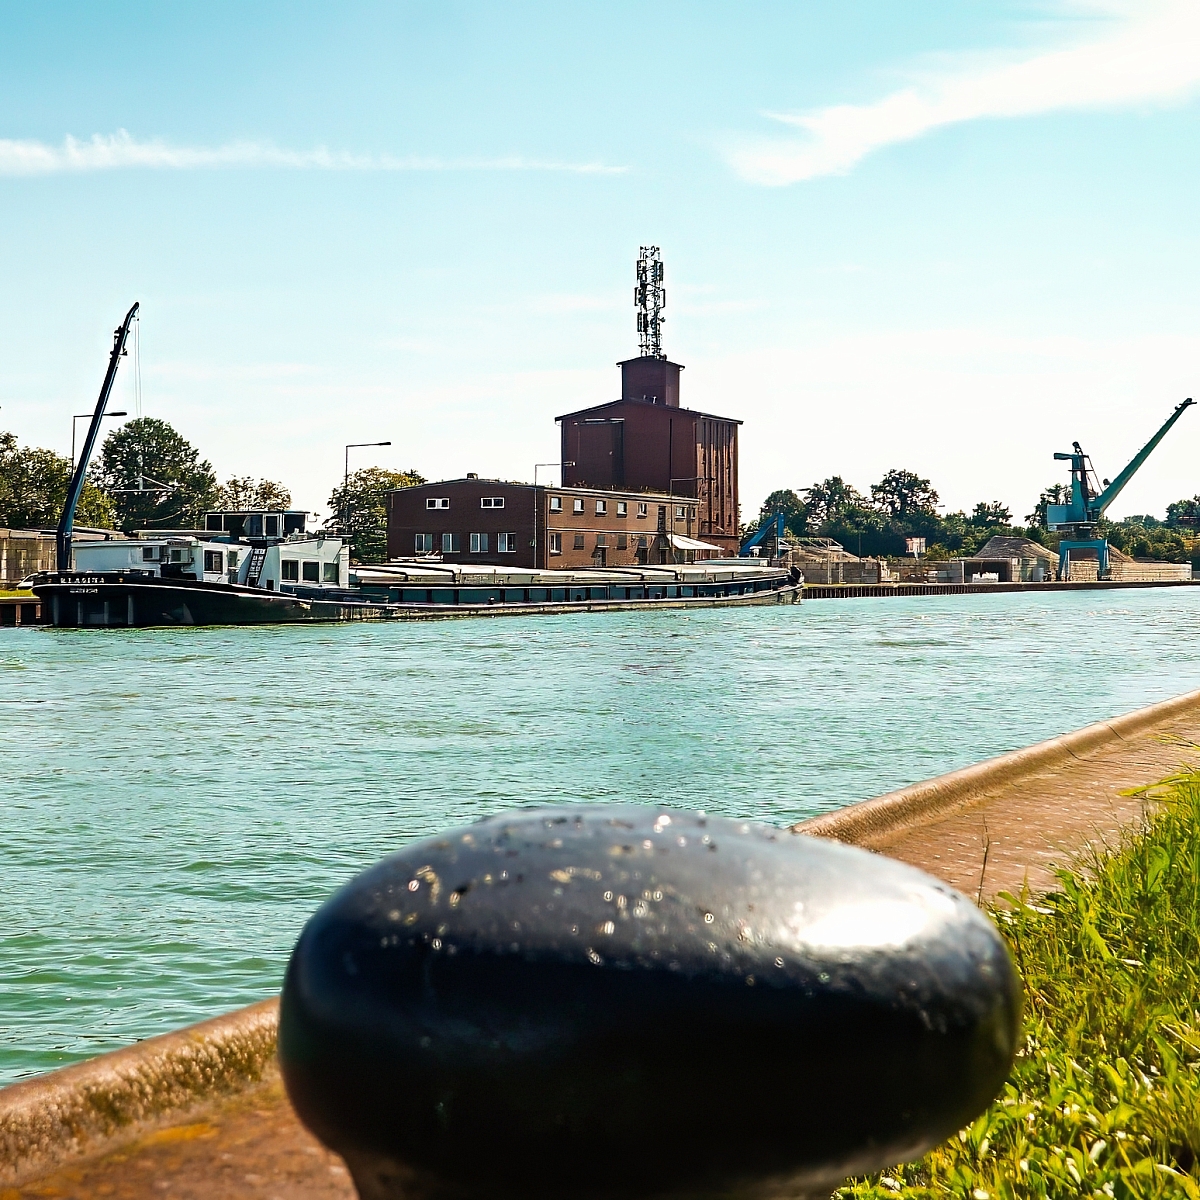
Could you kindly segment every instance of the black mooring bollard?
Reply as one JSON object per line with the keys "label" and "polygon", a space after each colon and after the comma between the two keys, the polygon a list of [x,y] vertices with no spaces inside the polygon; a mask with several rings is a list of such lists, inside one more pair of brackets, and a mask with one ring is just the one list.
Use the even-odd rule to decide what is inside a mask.
{"label": "black mooring bollard", "polygon": [[293,952],[283,989],[279,1049],[287,1090],[303,1122],[346,1159],[363,1200],[436,1197],[789,1197],[829,1190],[845,1177],[914,1158],[972,1120],[1000,1089],[1014,1057],[1021,993],[1004,944],[988,920],[963,896],[917,869],[856,849],[750,823],[644,807],[589,807],[518,811],[415,843],[354,879],[311,917]]}

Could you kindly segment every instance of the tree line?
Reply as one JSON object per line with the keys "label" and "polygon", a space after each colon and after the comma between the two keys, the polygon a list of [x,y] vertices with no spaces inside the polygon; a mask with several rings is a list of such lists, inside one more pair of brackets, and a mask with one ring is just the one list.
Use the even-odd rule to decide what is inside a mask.
{"label": "tree line", "polygon": [[[288,509],[292,501],[290,488],[271,480],[232,476],[221,484],[211,463],[167,421],[146,417],[131,420],[107,436],[87,476],[75,517],[77,527],[133,532],[139,529],[198,529],[207,510]],[[49,449],[19,445],[15,435],[0,431],[0,527],[22,529],[53,529],[59,522],[72,472],[70,460]],[[386,491],[426,482],[416,471],[398,472],[372,467],[356,471],[330,495],[326,532],[347,531],[356,561],[379,562],[386,558]]]}
{"label": "tree line", "polygon": [[[786,531],[794,537],[828,537],[859,556],[894,558],[906,555],[906,538],[925,538],[927,558],[971,557],[993,536],[1023,536],[1054,549],[1061,537],[1047,528],[1047,505],[1067,502],[1070,486],[1056,483],[1044,489],[1023,523],[1014,522],[1012,511],[1000,501],[980,501],[968,512],[939,513],[940,496],[929,480],[905,469],[892,469],[864,494],[840,476],[833,476],[804,489],[778,489],[766,497],[757,519],[745,528],[748,535],[779,513],[784,514]],[[1134,557],[1200,565],[1200,500],[1198,496],[1169,504],[1164,521],[1148,515],[1131,516],[1119,522],[1101,521],[1099,530],[1117,549]]]}

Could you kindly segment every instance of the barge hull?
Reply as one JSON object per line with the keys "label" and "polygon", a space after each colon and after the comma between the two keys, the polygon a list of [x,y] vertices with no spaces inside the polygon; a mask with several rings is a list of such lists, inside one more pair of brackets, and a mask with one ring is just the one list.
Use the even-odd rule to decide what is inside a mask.
{"label": "barge hull", "polygon": [[447,619],[455,617],[719,607],[799,601],[802,591],[785,576],[699,585],[680,584],[645,587],[610,585],[575,588],[570,598],[549,600],[528,597],[544,588],[504,589],[499,598],[477,599],[485,589],[464,587],[445,590],[447,594],[429,602],[395,602],[319,597],[192,581],[95,576],[50,576],[33,585],[49,624],[64,628],[129,628]]}

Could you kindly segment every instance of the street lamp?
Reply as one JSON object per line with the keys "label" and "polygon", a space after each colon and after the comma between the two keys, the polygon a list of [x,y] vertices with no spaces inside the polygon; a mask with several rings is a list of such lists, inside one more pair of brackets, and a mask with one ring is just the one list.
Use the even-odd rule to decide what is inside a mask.
{"label": "street lamp", "polygon": [[544,467],[572,467],[576,465],[574,461],[565,461],[561,462],[553,462],[535,463],[534,487],[537,487],[537,473],[539,468]]}
{"label": "street lamp", "polygon": [[347,535],[348,511],[348,506],[347,502],[349,449],[354,448],[388,446],[392,444],[389,440],[371,443],[358,443],[346,444],[345,449],[344,476],[342,502],[341,524],[343,536]]}
{"label": "street lamp", "polygon": [[[75,464],[76,422],[79,419],[92,417],[93,413],[75,414],[72,420],[72,436],[71,463],[72,473],[74,472]],[[125,411],[115,411],[102,414],[102,418],[113,417],[123,417],[129,414]]]}
{"label": "street lamp", "polygon": [[538,570],[538,515],[539,507],[537,490],[537,472],[540,467],[572,467],[576,465],[574,461],[569,460],[560,462],[535,463],[533,499],[533,569]]}

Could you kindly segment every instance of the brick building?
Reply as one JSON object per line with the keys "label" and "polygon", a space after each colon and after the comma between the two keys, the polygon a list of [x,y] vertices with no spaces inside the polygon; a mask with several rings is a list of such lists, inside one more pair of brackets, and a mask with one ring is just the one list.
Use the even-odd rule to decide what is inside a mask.
{"label": "brick building", "polygon": [[720,547],[696,537],[701,520],[697,498],[608,488],[556,487],[503,482],[470,477],[395,490],[388,494],[388,557],[394,559],[435,553],[449,563],[482,564],[539,569],[652,565],[719,556]]}
{"label": "brick building", "polygon": [[563,484],[579,489],[648,490],[696,501],[696,538],[719,545],[730,556],[739,550],[738,429],[741,421],[680,407],[680,365],[663,358],[644,356],[619,363],[622,374],[621,399],[559,416]]}

